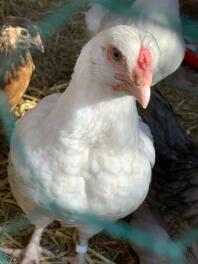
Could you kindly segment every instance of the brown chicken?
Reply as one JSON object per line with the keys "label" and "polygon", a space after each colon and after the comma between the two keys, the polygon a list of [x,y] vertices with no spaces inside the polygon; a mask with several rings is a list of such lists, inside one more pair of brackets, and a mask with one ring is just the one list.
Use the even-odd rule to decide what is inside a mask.
{"label": "brown chicken", "polygon": [[44,48],[42,42],[38,29],[31,21],[26,18],[12,17],[7,17],[3,23],[0,28],[0,62],[1,60],[0,69],[0,88],[5,94],[7,98],[11,108],[13,110],[25,92],[28,86],[31,79],[32,74],[35,68],[30,52],[30,48],[36,48],[43,52],[44,52]]}

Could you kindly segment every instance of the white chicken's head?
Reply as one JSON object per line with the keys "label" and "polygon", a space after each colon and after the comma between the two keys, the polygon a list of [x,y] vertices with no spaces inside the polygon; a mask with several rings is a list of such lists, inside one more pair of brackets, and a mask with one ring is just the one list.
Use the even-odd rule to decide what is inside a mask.
{"label": "white chicken's head", "polygon": [[150,87],[152,83],[152,79],[153,71],[158,60],[159,50],[155,40],[150,34],[144,32],[140,32],[137,28],[124,25],[119,25],[101,32],[88,42],[87,49],[85,46],[85,52],[89,53],[89,62],[91,74],[93,82],[98,81],[104,87],[110,87],[113,93],[122,93],[124,92],[134,96],[145,109],[150,99]]}

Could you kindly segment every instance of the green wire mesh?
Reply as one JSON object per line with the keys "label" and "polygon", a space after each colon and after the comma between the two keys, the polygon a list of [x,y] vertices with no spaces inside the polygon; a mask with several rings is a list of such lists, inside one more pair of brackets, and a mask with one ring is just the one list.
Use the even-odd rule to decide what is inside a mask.
{"label": "green wire mesh", "polygon": [[[75,213],[68,211],[66,211],[59,207],[54,201],[50,200],[44,189],[41,189],[44,199],[44,206],[48,207],[55,215],[57,212],[63,216],[61,217],[71,217],[79,220],[93,226],[94,227],[101,228],[105,227],[105,231],[114,236],[134,243],[139,246],[144,247],[156,253],[169,257],[172,263],[177,263],[184,264],[183,252],[186,246],[190,246],[193,242],[198,241],[198,230],[195,230],[174,242],[168,242],[157,239],[154,234],[146,233],[121,222],[117,223],[103,219],[89,213]],[[132,0],[121,1],[123,0],[97,0],[93,1],[87,0],[83,0],[79,1],[64,1],[49,14],[37,23],[42,32],[44,39],[61,29],[65,23],[75,16],[81,10],[85,8],[91,3],[97,3],[102,5],[113,12],[124,13],[127,15],[136,15],[136,10],[130,8]],[[4,96],[2,92],[0,92],[0,119],[9,142],[15,122],[14,116],[11,112]],[[29,224],[29,221],[24,217],[18,216],[1,229],[0,236],[2,242],[5,234],[14,234]],[[183,27],[183,31],[185,35],[196,40],[198,39],[198,22],[191,20],[188,18],[182,18]],[[20,162],[26,162],[26,157],[23,147],[22,139],[18,137],[16,141],[14,142],[16,155]],[[40,188],[36,180],[39,176],[32,168],[30,177],[32,182],[39,188]],[[2,253],[0,251],[0,263],[8,263],[7,257]],[[37,212],[32,212],[33,217]]]}

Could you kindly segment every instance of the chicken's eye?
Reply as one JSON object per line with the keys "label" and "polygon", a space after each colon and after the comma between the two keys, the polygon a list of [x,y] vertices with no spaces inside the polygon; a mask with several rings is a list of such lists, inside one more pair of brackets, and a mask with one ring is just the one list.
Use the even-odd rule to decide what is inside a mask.
{"label": "chicken's eye", "polygon": [[23,30],[25,29],[21,30],[21,34],[23,37],[27,37],[28,35],[28,34],[27,30]]}
{"label": "chicken's eye", "polygon": [[112,56],[113,60],[118,61],[120,61],[122,59],[122,55],[120,51],[116,48],[112,48]]}

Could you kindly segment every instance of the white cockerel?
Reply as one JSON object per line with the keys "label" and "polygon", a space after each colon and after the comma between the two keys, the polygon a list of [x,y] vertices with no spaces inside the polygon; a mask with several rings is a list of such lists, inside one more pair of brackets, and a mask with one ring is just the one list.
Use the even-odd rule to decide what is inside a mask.
{"label": "white cockerel", "polygon": [[[8,171],[10,184],[16,200],[27,216],[35,226],[35,230],[29,244],[25,250],[14,250],[7,248],[0,248],[5,252],[18,258],[23,257],[22,264],[39,263],[41,251],[39,242],[45,227],[54,220],[60,220],[64,225],[75,226],[79,232],[79,243],[76,248],[78,254],[73,258],[69,258],[65,261],[72,263],[84,263],[88,240],[104,227],[95,228],[70,216],[61,215],[66,210],[73,212],[88,212],[114,221],[131,213],[144,201],[148,191],[151,175],[151,168],[154,163],[155,155],[151,137],[148,127],[139,120],[136,105],[136,99],[146,108],[150,98],[150,86],[152,82],[152,76],[158,68],[159,52],[156,42],[152,35],[146,33],[134,27],[122,26],[116,26],[100,33],[87,43],[83,49],[76,63],[70,84],[64,94],[55,94],[45,98],[33,109],[17,122],[12,136]],[[25,160],[21,160],[18,154],[21,148],[25,151]],[[60,209],[53,212],[52,207],[48,207],[48,201]],[[21,140],[21,147],[17,144],[19,136]]]}

